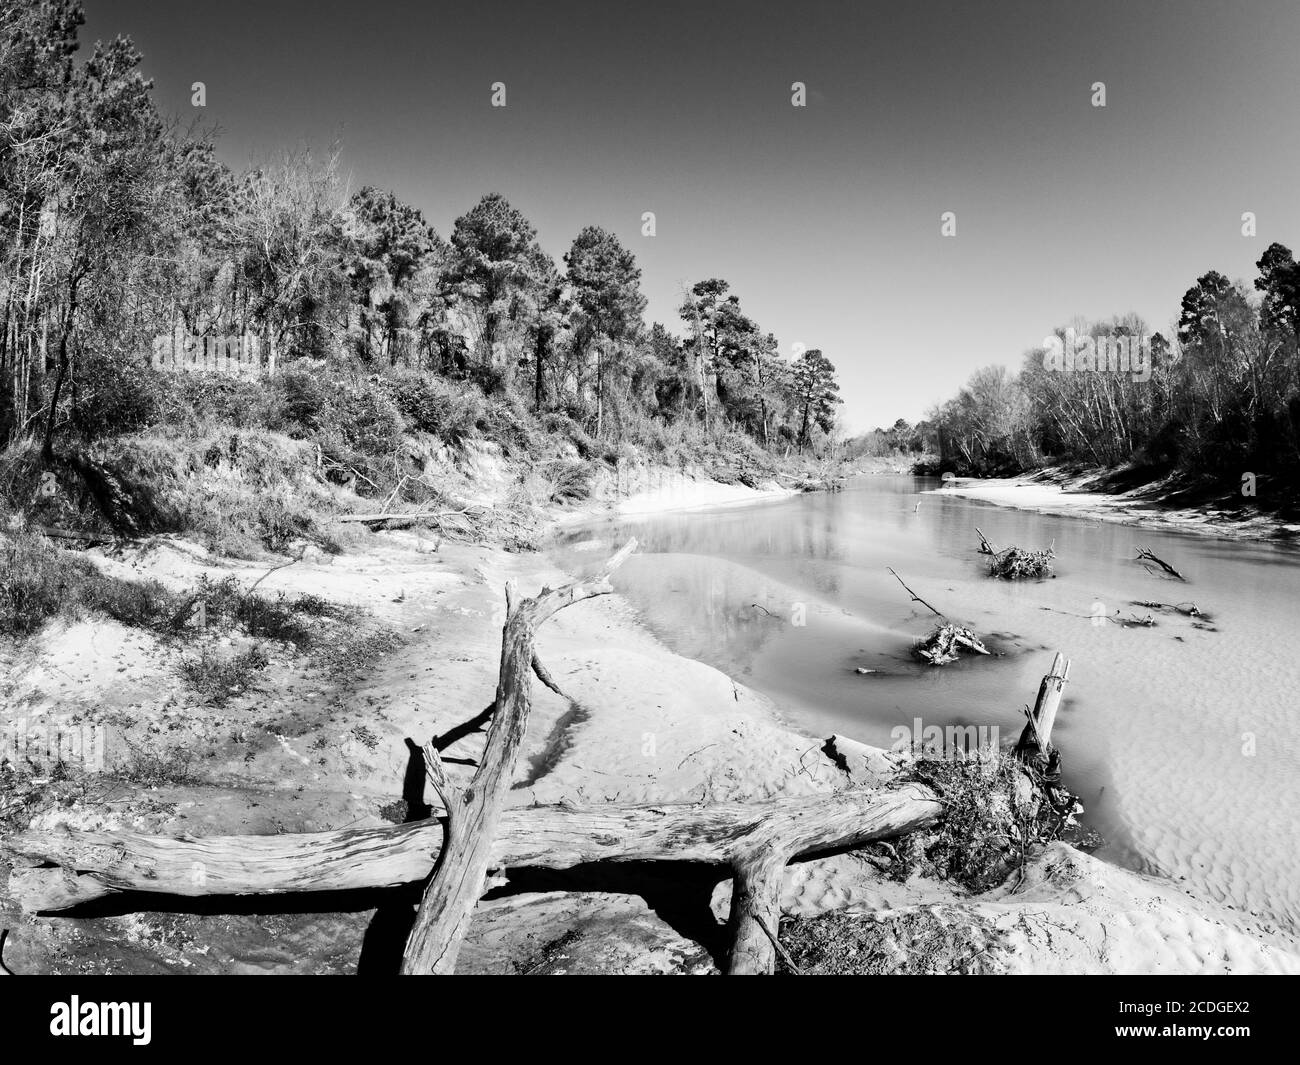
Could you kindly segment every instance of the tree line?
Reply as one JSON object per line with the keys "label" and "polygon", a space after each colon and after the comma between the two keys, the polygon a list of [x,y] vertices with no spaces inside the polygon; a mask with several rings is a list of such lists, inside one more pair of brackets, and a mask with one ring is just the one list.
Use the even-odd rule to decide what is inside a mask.
{"label": "tree line", "polygon": [[1173,337],[1153,332],[1134,314],[1096,322],[1079,320],[1054,331],[1058,344],[1075,337],[1098,348],[1121,341],[1135,352],[1144,344],[1144,372],[1119,370],[1102,360],[1069,369],[1055,364],[1047,344],[1027,352],[1018,375],[996,365],[977,370],[957,395],[927,415],[936,433],[941,467],[964,475],[1010,474],[1061,461],[1108,467],[1130,462],[1155,474],[1175,473],[1237,481],[1247,472],[1271,474],[1294,488],[1300,479],[1300,267],[1287,247],[1273,242],[1259,259],[1252,288],[1212,270],[1197,279],[1184,295]]}
{"label": "tree line", "polygon": [[148,362],[153,338],[180,329],[193,336],[258,335],[283,367],[308,358],[374,375],[399,369],[505,397],[536,414],[564,414],[597,440],[643,442],[660,425],[689,423],[706,439],[738,431],[764,447],[819,451],[835,427],[838,387],[832,362],[816,348],[787,360],[722,279],[704,279],[681,294],[680,337],[661,323],[646,324],[640,270],[631,251],[600,225],[585,227],[558,262],[542,247],[532,224],[500,194],[487,194],[441,235],[415,206],[370,185],[351,191],[340,177],[337,155],[319,162],[303,151],[238,173],[220,161],[211,133],[166,120],[158,111],[133,42],[122,36],[76,60],[82,9],[74,0],[0,0],[0,447],[38,438],[47,457],[61,437],[132,431],[148,421],[149,391],[159,385]]}

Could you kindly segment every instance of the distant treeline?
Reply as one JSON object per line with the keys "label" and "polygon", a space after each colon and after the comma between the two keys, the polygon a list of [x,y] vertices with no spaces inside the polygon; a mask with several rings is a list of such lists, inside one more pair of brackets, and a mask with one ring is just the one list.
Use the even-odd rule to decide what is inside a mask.
{"label": "distant treeline", "polygon": [[927,455],[932,458],[937,451],[937,430],[931,422],[923,421],[913,425],[900,418],[889,428],[878,427],[846,441],[839,453],[845,459],[850,461],[862,458],[912,455],[922,462],[922,456]]}
{"label": "distant treeline", "polygon": [[612,233],[593,225],[579,232],[559,264],[539,245],[533,226],[500,195],[488,195],[455,221],[448,239],[390,191],[343,188],[333,159],[319,164],[303,153],[237,174],[218,160],[209,133],[178,129],[159,115],[129,39],[97,45],[83,63],[74,59],[82,11],[72,0],[0,1],[0,446],[37,441],[48,457],[59,440],[137,431],[160,421],[164,374],[149,365],[156,337],[258,337],[280,371],[320,359],[326,375],[347,370],[357,380],[419,377],[446,389],[495,398],[531,419],[559,418],[599,444],[662,446],[665,440],[734,438],[771,449],[820,451],[835,426],[838,387],[832,363],[816,348],[786,360],[721,279],[705,279],[681,294],[682,340],[660,324],[647,325],[636,258]]}
{"label": "distant treeline", "polygon": [[957,396],[929,413],[936,431],[942,468],[966,475],[1006,474],[1061,461],[1111,467],[1128,461],[1160,474],[1175,473],[1239,480],[1245,472],[1273,474],[1293,490],[1300,482],[1300,269],[1288,248],[1274,242],[1259,259],[1253,289],[1211,270],[1184,294],[1174,339],[1151,333],[1134,315],[1105,322],[1077,322],[1056,331],[1056,341],[1028,352],[1018,376],[996,366],[978,370]]}

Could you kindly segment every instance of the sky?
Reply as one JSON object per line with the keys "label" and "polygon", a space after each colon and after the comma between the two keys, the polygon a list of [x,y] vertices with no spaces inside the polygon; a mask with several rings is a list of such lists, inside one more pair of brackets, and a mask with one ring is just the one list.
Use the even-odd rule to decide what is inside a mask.
{"label": "sky", "polygon": [[[324,156],[337,143],[349,184],[384,186],[419,208],[444,237],[483,194],[499,191],[528,217],[557,262],[586,224],[612,230],[638,258],[650,320],[681,330],[677,310],[689,285],[711,276],[728,280],[744,311],[782,344],[821,348],[839,370],[848,431],[918,419],[986,364],[1020,365],[1024,353],[1068,320],[1136,313],[1167,334],[1185,290],[1210,268],[1251,283],[1257,259],[1272,241],[1300,247],[1300,205],[1297,201],[1300,5],[1293,0],[1070,2],[677,2],[385,2],[86,0],[85,42],[128,34],[142,50],[163,112],[219,126],[221,156],[234,167],[305,146]],[[506,107],[491,107],[493,82],[506,84]],[[805,83],[807,107],[791,106],[793,82]],[[191,106],[193,82],[205,83],[206,108]],[[941,236],[941,215],[956,213],[956,235]],[[1242,236],[1245,211],[1256,215],[1256,236]],[[1094,82],[1105,83],[1106,107],[1093,106]],[[655,236],[641,234],[645,211],[655,212]]]}

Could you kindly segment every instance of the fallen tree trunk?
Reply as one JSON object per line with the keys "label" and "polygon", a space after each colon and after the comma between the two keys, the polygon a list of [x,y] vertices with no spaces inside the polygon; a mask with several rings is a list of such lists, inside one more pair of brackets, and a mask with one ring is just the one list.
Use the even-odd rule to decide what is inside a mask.
{"label": "fallen tree trunk", "polygon": [[40,524],[28,524],[28,529],[39,532],[46,537],[82,541],[94,545],[113,542],[116,538],[115,534],[107,533],[68,530]]}
{"label": "fallen tree trunk", "polygon": [[[401,521],[414,521],[445,518],[466,515],[472,506],[459,510],[450,510],[444,509],[404,512],[384,512],[361,514],[348,514],[336,516],[334,520],[343,523],[383,523]],[[478,509],[491,509],[483,505]]]}
{"label": "fallen tree trunk", "polygon": [[[6,841],[6,850],[25,866],[12,869],[8,894],[28,912],[52,912],[123,891],[195,897],[296,893],[393,887],[426,879],[443,847],[444,823],[440,817],[403,825],[344,831],[253,836],[164,837],[133,833],[60,829],[28,830]],[[757,848],[776,847],[793,857],[901,835],[929,825],[943,812],[935,793],[920,784],[906,784],[890,790],[855,789],[832,794],[770,799],[751,803],[517,807],[503,811],[491,849],[490,867],[569,869],[589,862],[682,861],[736,868]]]}

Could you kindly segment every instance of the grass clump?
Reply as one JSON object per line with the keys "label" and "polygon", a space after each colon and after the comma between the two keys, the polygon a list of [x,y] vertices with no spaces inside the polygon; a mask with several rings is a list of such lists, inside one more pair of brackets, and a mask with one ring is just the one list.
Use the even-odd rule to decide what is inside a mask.
{"label": "grass clump", "polygon": [[192,768],[195,757],[194,750],[182,747],[161,751],[152,750],[141,747],[131,747],[129,756],[113,770],[113,776],[124,782],[147,787],[159,787],[169,785],[183,785],[195,783],[197,778]]}
{"label": "grass clump", "polygon": [[21,637],[30,636],[55,617],[74,619],[96,612],[132,627],[160,630],[169,624],[181,600],[157,581],[128,581],[106,575],[85,557],[53,546],[46,538],[36,533],[16,532],[0,550],[0,633]]}
{"label": "grass clump", "polygon": [[266,653],[258,645],[227,658],[208,648],[203,649],[198,658],[185,661],[180,668],[181,675],[194,690],[216,704],[224,703],[230,697],[241,693],[253,685],[258,675],[270,663]]}
{"label": "grass clump", "polygon": [[363,673],[373,662],[401,646],[403,642],[401,635],[388,627],[366,632],[351,632],[320,648],[317,656],[326,666],[331,675],[336,678]]}

